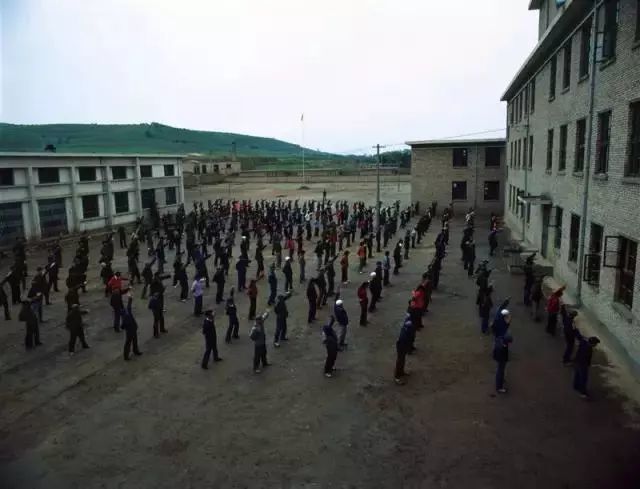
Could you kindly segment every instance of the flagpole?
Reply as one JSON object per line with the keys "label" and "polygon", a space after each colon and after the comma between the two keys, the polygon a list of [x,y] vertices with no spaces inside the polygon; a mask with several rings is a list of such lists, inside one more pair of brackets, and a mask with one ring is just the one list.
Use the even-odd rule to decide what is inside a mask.
{"label": "flagpole", "polygon": [[301,122],[302,142],[301,146],[302,150],[302,182],[304,185],[305,181],[305,158],[304,137],[304,112],[301,117]]}

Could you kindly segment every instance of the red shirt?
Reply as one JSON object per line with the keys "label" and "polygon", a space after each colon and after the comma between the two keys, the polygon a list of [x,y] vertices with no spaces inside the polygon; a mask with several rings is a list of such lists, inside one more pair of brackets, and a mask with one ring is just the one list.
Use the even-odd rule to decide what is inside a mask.
{"label": "red shirt", "polygon": [[122,287],[122,280],[127,280],[115,275],[110,278],[110,279],[107,284],[111,291],[116,290],[120,290]]}
{"label": "red shirt", "polygon": [[357,289],[357,294],[360,302],[368,302],[367,290],[365,287],[361,287]]}
{"label": "red shirt", "polygon": [[560,300],[558,295],[554,294],[552,294],[549,298],[547,302],[547,306],[546,308],[548,313],[558,313],[560,309]]}

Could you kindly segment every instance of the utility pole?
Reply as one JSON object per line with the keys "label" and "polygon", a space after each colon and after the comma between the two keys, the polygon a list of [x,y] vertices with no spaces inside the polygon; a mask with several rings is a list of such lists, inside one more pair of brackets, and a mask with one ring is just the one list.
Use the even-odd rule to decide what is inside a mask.
{"label": "utility pole", "polygon": [[376,144],[377,156],[376,179],[377,186],[376,187],[376,228],[380,227],[380,169],[381,163],[380,148],[381,148],[380,144]]}

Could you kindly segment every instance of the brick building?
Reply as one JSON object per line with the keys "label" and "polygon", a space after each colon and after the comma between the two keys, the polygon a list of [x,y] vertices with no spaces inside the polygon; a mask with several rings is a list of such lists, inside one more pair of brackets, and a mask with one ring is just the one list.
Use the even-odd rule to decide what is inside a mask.
{"label": "brick building", "polygon": [[507,196],[505,204],[505,221],[514,235],[540,251],[553,268],[554,276],[566,285],[578,303],[590,309],[634,361],[640,361],[640,289],[636,275],[640,231],[640,3],[636,0],[577,0],[562,2],[554,0],[531,0],[530,9],[539,11],[539,41],[508,87],[501,100],[507,101]]}
{"label": "brick building", "polygon": [[405,143],[411,147],[411,202],[419,201],[424,205],[436,200],[441,208],[451,203],[454,207],[454,212],[466,212],[470,206],[482,213],[501,213],[504,207],[505,155],[505,139],[484,139],[478,140],[414,141]]}

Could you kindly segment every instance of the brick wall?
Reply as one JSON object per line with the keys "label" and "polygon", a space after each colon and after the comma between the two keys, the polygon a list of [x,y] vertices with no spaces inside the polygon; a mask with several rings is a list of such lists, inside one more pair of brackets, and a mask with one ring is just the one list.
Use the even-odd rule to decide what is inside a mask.
{"label": "brick wall", "polygon": [[[593,222],[604,227],[604,235],[621,235],[640,243],[640,183],[639,179],[625,178],[624,171],[627,159],[630,130],[629,119],[629,103],[640,99],[640,47],[635,38],[636,0],[620,0],[619,21],[615,61],[591,67],[589,77],[579,81],[580,30],[567,40],[572,44],[571,71],[571,82],[568,90],[563,91],[563,43],[557,46],[557,78],[555,99],[549,100],[550,67],[547,62],[536,75],[536,103],[534,112],[523,119],[509,128],[507,146],[507,199],[505,205],[506,224],[520,232],[522,228],[522,218],[509,204],[509,185],[521,189],[532,195],[548,194],[555,205],[563,208],[562,239],[558,250],[553,247],[554,228],[549,229],[549,249],[548,258],[554,265],[555,277],[574,291],[577,287],[579,259],[575,264],[569,261],[569,237],[571,212],[586,220],[585,237],[585,253],[589,250],[590,226]],[[582,301],[613,333],[636,361],[640,361],[640,283],[636,278],[632,309],[628,310],[616,303],[615,291],[619,273],[615,268],[601,268],[599,288],[583,283]],[[590,82],[595,70],[596,84],[592,129],[591,156],[584,166],[591,165],[588,180],[585,172],[573,172],[576,150],[576,120],[589,117],[589,98]],[[612,110],[610,152],[607,174],[594,176],[596,150],[598,135],[598,113]],[[529,134],[534,136],[533,171],[526,171],[521,167],[510,167],[512,142],[522,139]],[[543,234],[541,207],[532,207],[530,224],[525,224],[525,239],[540,248]],[[568,124],[566,171],[559,171],[559,127]],[[554,129],[553,165],[550,172],[546,170],[547,134],[548,129]],[[586,216],[583,211],[583,196],[588,184],[588,206]],[[636,277],[640,277],[640,262],[636,261]]]}

